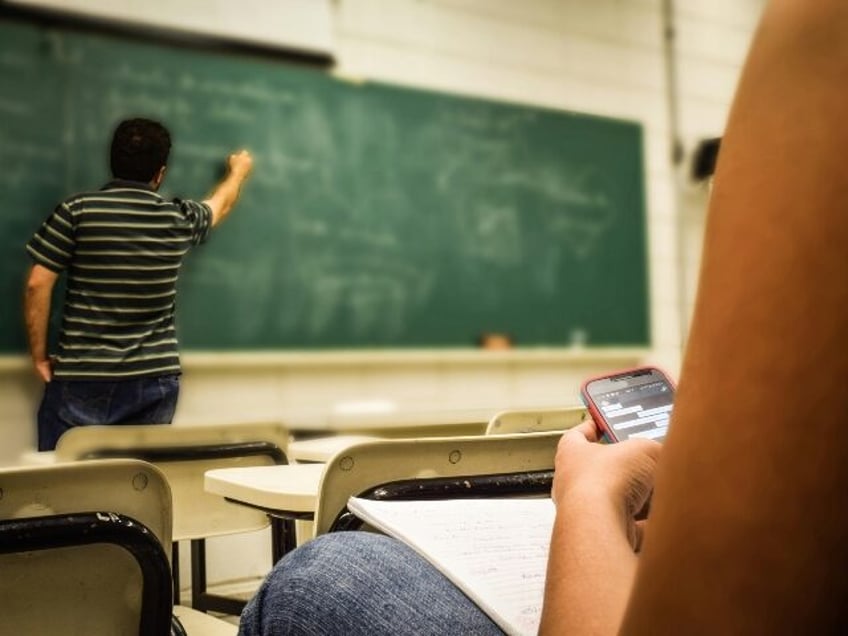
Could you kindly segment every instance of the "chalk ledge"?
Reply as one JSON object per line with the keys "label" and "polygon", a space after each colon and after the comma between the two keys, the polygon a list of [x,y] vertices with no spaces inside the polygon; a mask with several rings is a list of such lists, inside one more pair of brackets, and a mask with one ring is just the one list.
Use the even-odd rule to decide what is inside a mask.
{"label": "chalk ledge", "polygon": [[[286,367],[361,367],[391,365],[497,365],[548,363],[553,364],[587,364],[601,362],[626,366],[639,363],[651,354],[650,348],[562,347],[552,347],[526,348],[519,347],[509,350],[481,350],[473,348],[442,349],[348,350],[232,351],[187,351],[181,355],[184,370],[201,369],[265,368]],[[17,372],[29,369],[29,358],[25,355],[1,355],[0,360],[0,372]]]}

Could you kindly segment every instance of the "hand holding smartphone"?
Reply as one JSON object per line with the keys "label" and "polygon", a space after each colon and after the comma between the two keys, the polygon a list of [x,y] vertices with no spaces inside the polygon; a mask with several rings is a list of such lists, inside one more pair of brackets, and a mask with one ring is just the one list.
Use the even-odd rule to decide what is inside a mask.
{"label": "hand holding smartphone", "polygon": [[674,396],[674,384],[665,373],[655,367],[642,367],[589,379],[582,385],[581,396],[593,418],[611,443],[639,437],[663,441],[667,433]]}

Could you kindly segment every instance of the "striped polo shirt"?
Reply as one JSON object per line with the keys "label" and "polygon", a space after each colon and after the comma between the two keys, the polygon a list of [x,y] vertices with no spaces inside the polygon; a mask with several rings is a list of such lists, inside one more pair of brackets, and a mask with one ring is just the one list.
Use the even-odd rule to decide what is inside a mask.
{"label": "striped polo shirt", "polygon": [[204,203],[180,199],[166,200],[146,184],[115,179],[100,190],[70,197],[60,204],[27,244],[26,249],[35,262],[57,273],[67,270],[67,281],[54,375],[59,379],[78,380],[114,380],[180,373],[175,326],[175,302],[178,273],[182,260],[191,247],[206,241],[211,227],[211,209]]}

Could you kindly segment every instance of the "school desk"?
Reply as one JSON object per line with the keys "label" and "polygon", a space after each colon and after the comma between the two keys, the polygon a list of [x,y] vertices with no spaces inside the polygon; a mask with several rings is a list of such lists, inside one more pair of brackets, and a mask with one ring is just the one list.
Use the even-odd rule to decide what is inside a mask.
{"label": "school desk", "polygon": [[378,439],[378,437],[362,435],[333,435],[309,439],[297,440],[290,442],[287,448],[287,456],[289,460],[298,463],[307,463],[326,462],[340,451],[356,443]]}

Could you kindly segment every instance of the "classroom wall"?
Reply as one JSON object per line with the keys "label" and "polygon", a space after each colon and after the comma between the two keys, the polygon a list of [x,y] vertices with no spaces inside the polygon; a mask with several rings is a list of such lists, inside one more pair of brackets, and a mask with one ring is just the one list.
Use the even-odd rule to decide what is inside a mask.
{"label": "classroom wall", "polygon": [[679,185],[678,226],[680,251],[678,268],[683,282],[680,302],[683,322],[687,322],[692,317],[709,190],[706,183],[694,184],[689,177],[691,168],[691,154],[700,140],[721,136],[735,86],[758,19],[766,0],[684,0],[676,3],[677,60],[680,110],[679,115],[680,135],[690,159],[675,176]]}
{"label": "classroom wall", "polygon": [[[657,362],[676,375],[681,360],[681,342],[692,307],[708,190],[688,181],[689,160],[697,140],[721,135],[740,66],[764,0],[683,0],[675,3],[679,128],[685,154],[683,164],[674,167],[670,157],[671,135],[663,30],[662,0],[339,0],[333,4],[337,73],[354,78],[372,78],[406,85],[636,120],[644,125],[652,328],[652,346],[646,350],[598,352],[578,349],[566,351],[378,354],[338,352],[282,355],[224,356],[213,354],[186,354],[182,397],[176,424],[277,419],[294,422],[319,422],[339,401],[390,400],[410,409],[495,406],[500,407],[576,403],[579,383],[586,375],[642,361]],[[32,420],[40,389],[30,376],[25,357],[0,359],[0,463],[12,462],[34,439]],[[216,574],[223,578],[236,575],[225,568]]]}
{"label": "classroom wall", "polygon": [[[340,362],[334,357],[312,356],[312,363],[282,358],[235,364],[227,357],[186,355],[183,399],[176,421],[194,423],[212,420],[286,418],[287,414],[325,410],[335,402],[362,399],[389,399],[421,406],[434,401],[444,406],[519,405],[576,400],[577,377],[589,367],[603,369],[644,357],[677,372],[680,360],[681,326],[691,312],[707,196],[705,187],[693,185],[688,179],[690,154],[699,139],[721,134],[735,82],[762,0],[691,0],[675,3],[679,130],[686,154],[684,163],[675,169],[670,160],[670,123],[663,33],[663,7],[660,0],[530,0],[520,3],[504,0],[345,0],[335,3],[336,72],[350,77],[371,78],[400,84],[632,119],[644,124],[652,327],[652,349],[576,366],[574,356],[527,359],[524,355],[479,358],[475,363],[446,358],[376,360],[367,354]],[[1,363],[0,403],[4,404],[0,425],[8,432],[0,460],[11,458],[32,440],[31,418],[38,388],[27,380],[25,359],[12,359]]]}
{"label": "classroom wall", "polygon": [[218,0],[148,0],[141,2],[126,0],[11,0],[15,3],[39,9],[60,10],[98,19],[118,19],[132,23],[174,29],[185,32],[251,44],[281,46],[295,50],[315,54],[331,53],[333,49],[333,18],[330,0],[241,0],[237,3]]}

